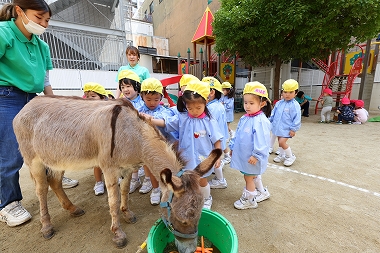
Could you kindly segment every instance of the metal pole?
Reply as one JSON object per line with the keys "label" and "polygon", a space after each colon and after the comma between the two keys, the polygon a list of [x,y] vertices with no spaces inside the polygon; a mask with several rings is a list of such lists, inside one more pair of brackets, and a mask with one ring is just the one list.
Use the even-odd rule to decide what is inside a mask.
{"label": "metal pole", "polygon": [[180,63],[181,63],[181,58],[179,57],[181,57],[180,53],[178,53],[177,58],[178,73],[179,75],[182,74]]}
{"label": "metal pole", "polygon": [[371,45],[371,39],[368,39],[366,44],[366,48],[365,55],[363,61],[363,67],[361,77],[361,83],[360,83],[358,99],[361,100],[363,95],[364,86],[367,73],[368,64],[369,60]]}
{"label": "metal pole", "polygon": [[200,75],[199,79],[202,79],[203,77],[203,52],[202,47],[199,52],[200,54]]}
{"label": "metal pole", "polygon": [[190,62],[190,52],[191,54],[190,48],[188,48],[187,53],[187,69],[186,73],[189,74]]}

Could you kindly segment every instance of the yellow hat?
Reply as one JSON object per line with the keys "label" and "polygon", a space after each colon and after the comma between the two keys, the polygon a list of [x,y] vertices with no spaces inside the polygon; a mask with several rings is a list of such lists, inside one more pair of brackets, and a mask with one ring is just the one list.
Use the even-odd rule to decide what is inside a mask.
{"label": "yellow hat", "polygon": [[210,76],[209,76],[202,78],[202,82],[205,82],[209,83],[210,88],[213,89],[214,89],[222,93],[223,92],[222,90],[222,86],[220,82],[215,78]]}
{"label": "yellow hat", "polygon": [[116,97],[115,96],[112,91],[110,91],[106,90],[107,95],[111,95],[112,97]]}
{"label": "yellow hat", "polygon": [[200,95],[206,100],[207,100],[210,93],[210,87],[208,83],[204,82],[198,80],[198,81],[193,80],[188,83],[185,89],[185,91],[189,90],[199,94]]}
{"label": "yellow hat", "polygon": [[189,82],[195,80],[195,81],[199,81],[199,80],[196,76],[189,74],[184,74],[181,78],[179,83],[180,85],[180,87],[187,85]]}
{"label": "yellow hat", "polygon": [[232,88],[232,85],[228,82],[223,82],[222,85],[222,89],[228,89]]}
{"label": "yellow hat", "polygon": [[123,70],[119,72],[118,76],[118,80],[124,79],[125,78],[133,80],[140,83],[141,81],[140,82],[140,77],[134,72],[130,70]]}
{"label": "yellow hat", "polygon": [[154,91],[160,93],[162,96],[163,94],[163,86],[161,82],[158,79],[154,78],[148,78],[144,80],[141,85],[141,92],[143,91],[152,92]]}
{"label": "yellow hat", "polygon": [[268,96],[268,92],[265,86],[259,82],[257,81],[253,81],[255,82],[250,82],[245,85],[243,92],[243,94],[253,94],[258,95],[258,96],[267,98],[270,102],[270,100]]}
{"label": "yellow hat", "polygon": [[282,89],[287,92],[294,91],[298,89],[299,87],[299,85],[297,81],[293,79],[289,79],[285,81],[282,86]]}
{"label": "yellow hat", "polygon": [[93,82],[89,82],[85,84],[83,89],[85,93],[86,92],[93,91],[93,92],[106,96],[108,96],[106,91],[104,87],[101,85],[97,83]]}

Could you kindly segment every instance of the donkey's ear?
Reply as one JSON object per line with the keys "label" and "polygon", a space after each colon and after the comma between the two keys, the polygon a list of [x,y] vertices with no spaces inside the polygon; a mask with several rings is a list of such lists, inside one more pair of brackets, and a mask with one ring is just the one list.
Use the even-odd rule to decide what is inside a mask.
{"label": "donkey's ear", "polygon": [[221,156],[223,151],[220,149],[216,149],[212,150],[209,156],[197,166],[194,170],[196,172],[201,176],[202,176],[209,171],[213,167],[216,162]]}
{"label": "donkey's ear", "polygon": [[162,182],[169,190],[173,191],[177,198],[178,197],[184,192],[184,187],[182,181],[179,177],[175,176],[173,176],[171,170],[169,169],[165,169],[160,172],[161,183]]}

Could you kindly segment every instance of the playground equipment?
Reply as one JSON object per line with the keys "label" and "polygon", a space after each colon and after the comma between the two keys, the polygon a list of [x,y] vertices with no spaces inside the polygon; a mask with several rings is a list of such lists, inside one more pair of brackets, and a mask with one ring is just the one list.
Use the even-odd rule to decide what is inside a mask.
{"label": "playground equipment", "polygon": [[326,88],[330,88],[332,91],[332,96],[338,107],[340,101],[344,96],[350,99],[353,83],[356,78],[361,73],[364,54],[363,49],[360,45],[359,46],[362,52],[354,62],[350,71],[348,75],[340,73],[340,67],[343,61],[343,57],[341,52],[337,52],[337,56],[335,61],[328,65],[324,62],[318,59],[312,59],[315,64],[323,71],[326,73],[323,80],[322,85],[321,93],[315,106],[315,113],[316,115],[321,108],[321,105],[319,101],[323,98],[323,90]]}
{"label": "playground equipment", "polygon": [[166,98],[167,99],[170,106],[171,107],[176,105],[178,97],[172,94],[169,94],[167,91],[167,86],[174,84],[177,84],[177,87],[182,75],[178,75],[176,76],[175,76],[167,78],[160,80],[163,86],[163,92],[164,98]]}

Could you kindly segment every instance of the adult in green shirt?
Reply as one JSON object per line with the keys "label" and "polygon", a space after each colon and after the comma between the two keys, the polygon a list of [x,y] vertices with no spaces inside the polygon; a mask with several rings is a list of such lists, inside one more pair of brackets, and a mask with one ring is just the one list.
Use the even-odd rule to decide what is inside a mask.
{"label": "adult in green shirt", "polygon": [[16,115],[23,107],[27,103],[39,93],[43,91],[48,94],[52,94],[51,85],[45,85],[48,71],[52,69],[52,63],[50,55],[49,46],[37,36],[42,34],[48,25],[51,15],[51,11],[47,3],[43,0],[14,0],[13,3],[4,5],[0,12],[0,137],[0,221],[6,222],[10,226],[17,226],[27,221],[32,217],[29,213],[21,204],[22,196],[19,181],[19,170],[23,164],[23,160],[18,148],[18,144],[13,130],[12,121]]}
{"label": "adult in green shirt", "polygon": [[309,117],[309,108],[310,104],[309,101],[319,101],[316,99],[312,98],[309,96],[305,95],[303,91],[298,91],[297,96],[296,94],[295,100],[299,103],[301,107],[301,112],[303,109],[302,116],[307,117]]}

